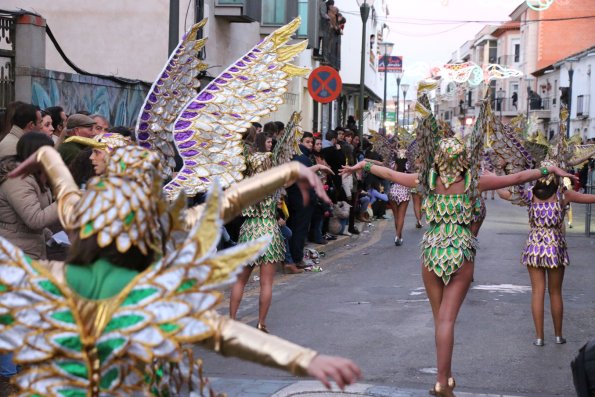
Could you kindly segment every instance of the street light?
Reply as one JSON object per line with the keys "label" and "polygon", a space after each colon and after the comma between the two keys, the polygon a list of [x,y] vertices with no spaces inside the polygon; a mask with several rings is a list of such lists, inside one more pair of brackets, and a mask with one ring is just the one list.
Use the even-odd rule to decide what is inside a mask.
{"label": "street light", "polygon": [[370,9],[373,6],[374,0],[357,0],[357,3],[360,8],[360,14],[362,21],[362,31],[361,52],[360,75],[360,87],[359,106],[360,112],[358,134],[363,139],[364,99],[365,76],[366,32],[366,26],[369,15]]}
{"label": "street light", "polygon": [[[385,123],[386,125],[386,105],[387,83],[387,73],[389,62],[388,54],[391,54],[395,43],[387,42],[383,42],[379,44],[383,48],[384,74],[384,86],[383,105],[382,120],[382,124],[383,128],[386,128]],[[398,123],[398,113],[397,114],[397,125]],[[398,111],[398,107],[397,110]]]}
{"label": "street light", "polygon": [[399,113],[399,99],[400,85],[402,76],[402,72],[400,71],[395,74],[396,75],[397,89],[397,101],[396,114],[396,123],[398,127],[399,121],[398,115]]}
{"label": "street light", "polygon": [[392,98],[395,105],[395,112],[397,122],[396,120],[395,124],[395,134],[397,134],[399,125],[398,124],[398,110],[399,108],[398,103],[399,99],[398,95],[393,95]]}
{"label": "street light", "polygon": [[568,73],[569,79],[568,96],[567,101],[568,113],[568,117],[566,121],[567,125],[566,126],[566,137],[568,138],[570,135],[570,130],[571,110],[572,94],[573,76],[574,72],[573,67],[573,63],[574,59],[569,59],[568,62],[569,66]]}
{"label": "street light", "polygon": [[500,113],[500,122],[502,122],[502,102],[506,95],[505,91],[500,87],[496,93],[496,97],[498,106]]}
{"label": "street light", "polygon": [[[403,97],[404,103],[404,108],[405,110],[406,98],[407,92],[409,88],[409,84],[402,84]],[[403,126],[405,126],[405,117],[403,117]]]}

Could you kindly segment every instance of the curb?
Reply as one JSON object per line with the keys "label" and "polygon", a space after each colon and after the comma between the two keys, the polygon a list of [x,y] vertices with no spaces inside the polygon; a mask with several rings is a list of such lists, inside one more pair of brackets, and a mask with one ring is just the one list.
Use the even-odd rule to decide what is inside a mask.
{"label": "curb", "polygon": [[[221,378],[209,378],[209,384],[216,393],[224,393],[228,397],[334,397],[349,396],[354,397],[358,396],[381,397],[427,397],[429,388],[419,389],[384,386],[362,383],[357,383],[346,387],[344,391],[339,390],[334,384],[332,390],[327,390],[319,381],[311,380],[298,381],[284,380],[247,379]],[[538,397],[533,394],[522,394],[522,395],[464,392],[457,390],[457,396],[462,397]],[[548,397],[541,393],[539,397]]]}
{"label": "curb", "polygon": [[372,221],[368,223],[356,222],[356,226],[361,233],[358,235],[347,236],[341,235],[336,235],[337,239],[329,241],[328,243],[324,245],[307,242],[305,248],[311,248],[316,250],[319,252],[323,252],[327,255],[324,257],[328,257],[328,253],[334,251],[338,248],[343,247],[348,244],[352,242],[354,243],[366,236],[370,236],[375,230],[379,222],[384,222],[392,219],[388,218],[390,219],[376,220]]}

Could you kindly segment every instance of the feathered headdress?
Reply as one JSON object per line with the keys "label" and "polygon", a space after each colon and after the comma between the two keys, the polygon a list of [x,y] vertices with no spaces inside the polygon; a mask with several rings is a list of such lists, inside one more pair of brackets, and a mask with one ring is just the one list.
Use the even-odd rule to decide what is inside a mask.
{"label": "feathered headdress", "polygon": [[431,173],[438,171],[442,182],[448,187],[465,168],[470,174],[470,197],[474,200],[478,195],[478,183],[481,170],[481,159],[483,155],[484,139],[487,128],[488,102],[485,98],[467,146],[460,136],[449,136],[453,132],[449,129],[441,129],[438,122],[432,113],[428,93],[437,87],[436,81],[422,81],[418,87],[418,100],[416,104],[417,121],[418,125],[416,139],[418,150],[418,157],[421,163],[419,169],[419,191],[423,194],[427,194],[434,187],[430,185]]}

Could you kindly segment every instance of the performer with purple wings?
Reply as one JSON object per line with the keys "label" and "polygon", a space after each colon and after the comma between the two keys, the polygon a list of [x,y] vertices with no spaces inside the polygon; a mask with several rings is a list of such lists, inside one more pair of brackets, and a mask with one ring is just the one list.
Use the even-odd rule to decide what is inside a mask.
{"label": "performer with purple wings", "polygon": [[[531,305],[536,337],[532,343],[536,346],[545,346],[544,329],[544,304],[546,281],[550,299],[551,311],[554,328],[554,340],[556,344],[567,343],[562,331],[563,315],[563,306],[562,287],[565,269],[570,264],[565,237],[564,217],[570,203],[595,203],[595,195],[578,193],[569,188],[570,180],[559,178],[546,172],[547,168],[560,164],[565,168],[580,164],[595,155],[595,145],[578,145],[566,139],[566,120],[568,116],[567,108],[562,106],[560,112],[560,129],[555,145],[550,146],[544,141],[539,151],[547,156],[540,164],[543,176],[527,189],[522,186],[509,190],[498,190],[499,196],[516,204],[527,206],[529,219],[530,230],[520,262],[527,267],[531,283],[532,292]],[[513,136],[505,135],[500,137],[500,142],[494,146],[495,152],[503,159],[510,159],[504,166],[508,168],[515,168],[514,159],[538,157],[530,154],[535,145],[528,145],[528,149]]]}

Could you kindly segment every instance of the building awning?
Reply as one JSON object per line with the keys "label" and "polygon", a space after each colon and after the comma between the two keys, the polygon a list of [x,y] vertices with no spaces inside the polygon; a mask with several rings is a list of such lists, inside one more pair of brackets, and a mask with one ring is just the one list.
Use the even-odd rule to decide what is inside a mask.
{"label": "building awning", "polygon": [[[360,84],[345,84],[345,82],[342,86],[342,94],[348,96],[359,95],[360,89]],[[369,97],[374,102],[382,102],[382,99],[366,86],[365,88],[364,95],[365,97]]]}

